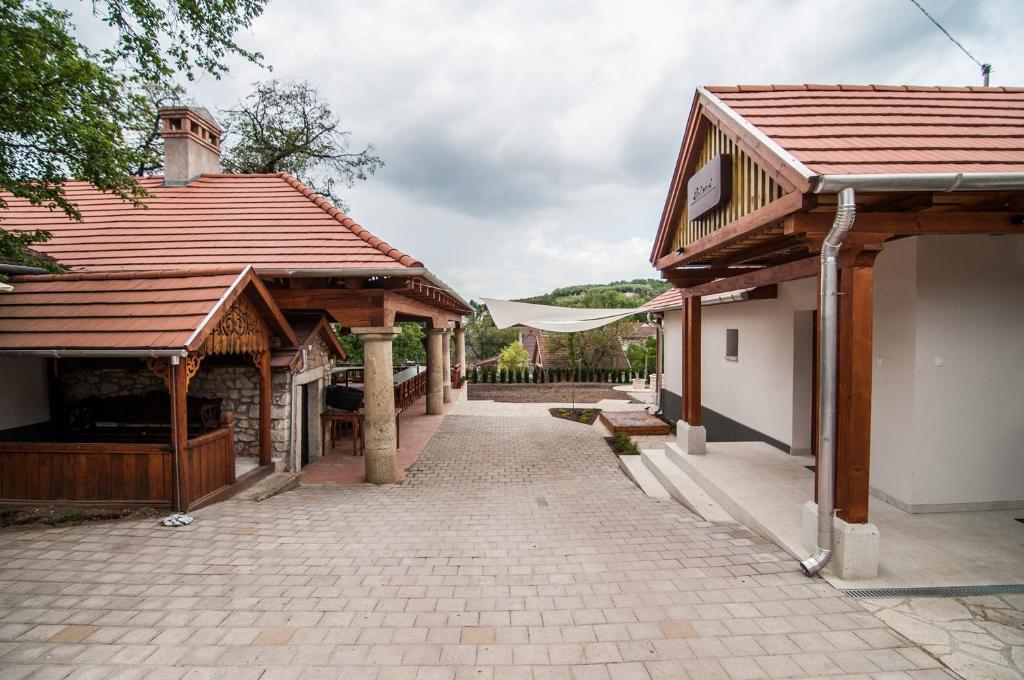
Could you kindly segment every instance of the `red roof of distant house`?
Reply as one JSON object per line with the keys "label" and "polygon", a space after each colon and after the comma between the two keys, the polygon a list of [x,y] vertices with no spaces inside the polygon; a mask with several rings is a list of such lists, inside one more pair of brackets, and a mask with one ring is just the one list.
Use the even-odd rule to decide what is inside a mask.
{"label": "red roof of distant house", "polygon": [[235,298],[248,290],[260,304],[270,325],[290,345],[298,341],[260,281],[249,268],[229,267],[215,269],[137,273],[133,272],[27,276],[12,278],[14,291],[0,295],[0,352],[43,350],[58,352],[72,350],[111,351],[193,351],[199,348],[219,319],[218,312],[224,312]]}
{"label": "red roof of distant house", "polygon": [[652,312],[664,311],[681,308],[682,304],[682,290],[678,288],[671,288],[641,306],[640,309],[645,311]]}
{"label": "red roof of distant house", "polygon": [[373,236],[368,231],[287,173],[264,175],[208,174],[184,186],[164,186],[162,177],[140,178],[140,183],[152,196],[143,200],[147,208],[137,208],[84,182],[68,182],[65,186],[68,199],[79,207],[84,221],[72,222],[60,211],[31,206],[26,200],[8,198],[8,207],[3,213],[3,227],[8,230],[48,229],[54,236],[51,241],[33,246],[73,270],[109,271],[114,270],[173,270],[226,265],[255,267],[260,273],[292,269],[397,269],[424,266],[419,261]]}
{"label": "red roof of distant house", "polygon": [[1024,172],[1024,88],[982,87],[930,87],[861,85],[768,85],[727,87],[711,86],[704,88],[816,174],[939,173],[955,172]]}

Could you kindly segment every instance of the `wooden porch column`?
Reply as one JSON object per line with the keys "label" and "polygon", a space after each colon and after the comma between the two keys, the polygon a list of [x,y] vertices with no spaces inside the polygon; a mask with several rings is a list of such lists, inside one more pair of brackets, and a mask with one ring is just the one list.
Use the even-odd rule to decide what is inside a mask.
{"label": "wooden porch column", "polygon": [[179,362],[170,364],[170,373],[168,382],[170,395],[172,453],[171,466],[172,488],[172,505],[175,512],[187,512],[190,504],[190,479],[189,460],[187,450],[188,433],[187,412],[187,400],[188,380],[186,363],[184,359],[175,356]]}
{"label": "wooden porch column", "polygon": [[397,480],[397,436],[394,391],[394,380],[392,350],[393,339],[402,331],[399,327],[363,327],[351,329],[363,342],[364,388],[364,415],[363,426],[366,481],[375,484],[391,484]]}
{"label": "wooden porch column", "polygon": [[706,431],[702,424],[701,409],[701,298],[697,296],[683,298],[683,346],[682,350],[683,366],[682,386],[683,398],[681,419],[677,424],[677,444],[685,453],[697,455],[706,453]]}
{"label": "wooden porch column", "polygon": [[877,251],[864,251],[855,260],[854,266],[843,268],[839,271],[837,404],[836,423],[836,475],[835,506],[839,517],[849,523],[867,523],[868,517],[870,445],[871,433],[873,300],[873,266]]}
{"label": "wooden porch column", "polygon": [[693,296],[684,299],[683,320],[684,332],[683,345],[683,419],[691,426],[702,426],[701,409],[701,297]]}
{"label": "wooden porch column", "polygon": [[254,358],[259,372],[259,462],[260,466],[272,464],[271,414],[271,381],[270,352],[266,350],[258,353]]}
{"label": "wooden porch column", "polygon": [[442,335],[446,330],[439,328],[431,328],[426,330],[427,339],[427,360],[426,364],[427,372],[426,409],[427,415],[440,415],[443,410],[443,386],[444,382],[443,373],[444,368]]}

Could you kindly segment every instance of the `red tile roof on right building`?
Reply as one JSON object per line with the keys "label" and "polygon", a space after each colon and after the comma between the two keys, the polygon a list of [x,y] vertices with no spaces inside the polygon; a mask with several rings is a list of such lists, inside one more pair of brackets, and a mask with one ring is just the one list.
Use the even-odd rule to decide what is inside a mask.
{"label": "red tile roof on right building", "polygon": [[702,89],[816,174],[944,173],[951,172],[1020,172],[1024,167],[1024,88],[982,87],[929,87],[862,85],[770,85],[762,86],[708,86]]}

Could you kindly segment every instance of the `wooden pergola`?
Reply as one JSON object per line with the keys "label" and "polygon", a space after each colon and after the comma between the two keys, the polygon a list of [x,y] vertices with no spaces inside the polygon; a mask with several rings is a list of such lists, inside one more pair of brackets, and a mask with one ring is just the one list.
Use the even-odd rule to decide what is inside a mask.
{"label": "wooden pergola", "polygon": [[0,457],[4,471],[0,498],[16,500],[167,503],[180,512],[213,501],[235,482],[235,455],[231,423],[222,421],[220,428],[189,438],[188,387],[205,359],[220,356],[246,356],[259,373],[259,465],[270,466],[270,350],[297,344],[296,337],[252,268],[123,274],[76,274],[15,278],[15,290],[0,300],[6,320],[0,338],[0,354],[52,357],[54,375],[60,375],[59,362],[68,358],[143,361],[150,371],[161,379],[169,392],[169,442],[116,442],[32,441],[0,443]]}

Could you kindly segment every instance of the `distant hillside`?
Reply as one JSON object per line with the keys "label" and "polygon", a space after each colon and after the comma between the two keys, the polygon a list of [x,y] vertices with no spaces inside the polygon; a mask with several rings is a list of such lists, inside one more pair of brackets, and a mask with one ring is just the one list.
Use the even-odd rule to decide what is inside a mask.
{"label": "distant hillside", "polygon": [[549,293],[517,300],[523,302],[567,307],[608,308],[627,308],[640,306],[670,288],[672,284],[659,279],[635,279],[630,281],[621,281],[604,284],[584,284],[555,289]]}

